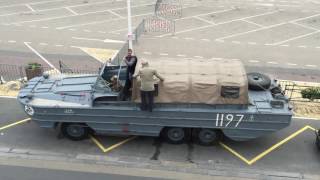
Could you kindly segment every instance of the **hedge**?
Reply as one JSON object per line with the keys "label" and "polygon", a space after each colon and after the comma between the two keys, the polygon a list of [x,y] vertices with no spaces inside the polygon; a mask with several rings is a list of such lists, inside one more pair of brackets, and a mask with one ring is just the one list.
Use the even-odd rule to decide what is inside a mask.
{"label": "hedge", "polygon": [[312,87],[305,89],[301,91],[301,93],[302,97],[308,99],[312,100],[316,99],[320,99],[320,87]]}

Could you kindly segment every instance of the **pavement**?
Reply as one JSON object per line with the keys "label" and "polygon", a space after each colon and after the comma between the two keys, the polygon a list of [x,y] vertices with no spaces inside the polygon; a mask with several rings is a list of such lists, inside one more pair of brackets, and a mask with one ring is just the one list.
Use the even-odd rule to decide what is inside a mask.
{"label": "pavement", "polygon": [[152,179],[156,180],[156,178],[144,177],[125,176],[121,175],[107,174],[97,173],[79,172],[69,171],[59,170],[45,169],[15,166],[0,166],[1,179],[4,180],[20,179],[29,180],[43,180],[44,178],[48,180],[61,180],[65,179],[72,180],[85,180],[89,179],[94,180],[108,179],[119,180],[128,180],[126,179],[138,180],[145,179],[143,180]]}
{"label": "pavement", "polygon": [[110,165],[120,167],[136,168],[158,170],[182,173],[189,173],[203,175],[209,175],[225,177],[233,177],[257,179],[276,179],[280,177],[284,179],[319,179],[319,173],[320,163],[319,152],[315,145],[315,138],[314,129],[320,127],[320,120],[298,119],[294,119],[289,127],[267,136],[246,142],[236,142],[226,139],[222,140],[219,145],[210,147],[199,146],[191,142],[186,144],[178,145],[170,145],[157,138],[143,137],[120,137],[95,135],[91,138],[80,142],[71,141],[61,136],[58,130],[40,128],[34,122],[26,120],[26,116],[22,109],[15,99],[0,98],[0,103],[1,107],[0,112],[0,158],[8,158],[7,163],[11,162],[10,158],[34,159],[51,162],[59,161],[66,162],[75,162]]}
{"label": "pavement", "polygon": [[[204,0],[200,1],[194,0],[181,0],[182,16],[175,20],[174,32],[163,31],[168,27],[159,28],[161,32],[151,32],[150,28],[140,39],[135,48],[135,52],[139,57],[152,58],[166,57],[173,58],[178,57],[212,59],[231,59],[243,61],[249,71],[261,71],[281,79],[319,82],[319,69],[320,65],[318,59],[320,51],[319,37],[320,29],[320,4],[318,0],[289,1],[281,0],[237,0],[232,2],[228,0],[216,1]],[[59,68],[59,61],[74,69],[78,69],[96,71],[108,59],[112,57],[122,47],[127,35],[126,0],[90,0],[84,1],[72,0],[62,1],[56,0],[48,1],[30,0],[22,1],[14,0],[9,2],[0,2],[0,64],[24,65],[30,62],[38,62],[50,68]],[[133,29],[144,19],[154,15],[154,7],[155,1],[137,0],[132,1]],[[97,57],[94,48],[98,51],[104,50],[106,55],[102,58]],[[83,50],[88,48],[92,51]]]}

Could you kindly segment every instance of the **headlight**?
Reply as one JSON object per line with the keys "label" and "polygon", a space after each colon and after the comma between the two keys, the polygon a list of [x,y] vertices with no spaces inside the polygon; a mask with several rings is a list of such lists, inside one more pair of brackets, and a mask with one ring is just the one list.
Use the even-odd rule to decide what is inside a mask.
{"label": "headlight", "polygon": [[34,115],[34,110],[31,106],[27,105],[25,105],[25,112],[29,115],[31,116]]}

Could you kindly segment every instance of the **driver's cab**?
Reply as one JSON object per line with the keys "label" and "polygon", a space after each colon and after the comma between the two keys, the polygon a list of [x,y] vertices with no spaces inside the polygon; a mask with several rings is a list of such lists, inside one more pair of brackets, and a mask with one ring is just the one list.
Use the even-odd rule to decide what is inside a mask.
{"label": "driver's cab", "polygon": [[125,66],[114,66],[110,65],[112,66],[104,66],[93,88],[94,90],[93,104],[99,104],[109,102],[118,102],[123,101],[123,89],[125,84],[127,67]]}

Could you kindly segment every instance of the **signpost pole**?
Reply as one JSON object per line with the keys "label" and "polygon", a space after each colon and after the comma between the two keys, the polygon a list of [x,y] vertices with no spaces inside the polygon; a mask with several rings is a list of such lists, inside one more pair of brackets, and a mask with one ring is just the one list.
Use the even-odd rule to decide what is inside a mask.
{"label": "signpost pole", "polygon": [[132,27],[131,12],[131,0],[127,0],[127,5],[128,21],[128,35],[129,49],[132,49],[132,41],[133,37],[132,32]]}

